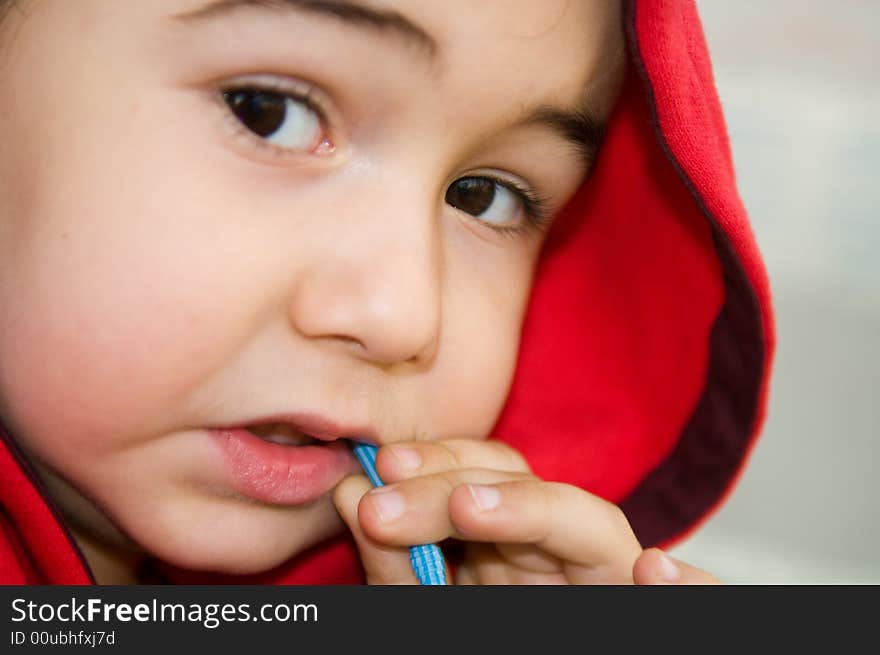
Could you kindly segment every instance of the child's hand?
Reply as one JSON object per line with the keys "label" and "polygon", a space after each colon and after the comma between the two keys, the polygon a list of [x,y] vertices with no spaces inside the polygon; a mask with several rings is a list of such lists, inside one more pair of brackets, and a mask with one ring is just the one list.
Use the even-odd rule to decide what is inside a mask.
{"label": "child's hand", "polygon": [[399,443],[381,448],[377,456],[377,470],[387,486],[373,491],[364,476],[350,476],[337,487],[334,500],[342,517],[354,534],[369,584],[417,584],[409,559],[408,545],[438,542],[450,537],[466,542],[466,560],[457,568],[455,584],[638,584],[716,582],[712,576],[684,564],[675,564],[657,549],[643,551],[621,509],[572,485],[543,481],[532,474],[522,456],[501,442],[461,439]]}

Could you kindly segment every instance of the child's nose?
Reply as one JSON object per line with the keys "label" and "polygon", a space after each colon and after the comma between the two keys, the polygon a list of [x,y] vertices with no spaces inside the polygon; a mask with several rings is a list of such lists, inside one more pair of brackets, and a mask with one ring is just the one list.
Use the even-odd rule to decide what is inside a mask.
{"label": "child's nose", "polygon": [[389,206],[383,202],[383,207],[356,209],[352,215],[338,221],[333,235],[318,252],[309,253],[308,262],[297,281],[290,304],[291,321],[304,337],[338,342],[348,350],[354,345],[356,355],[366,360],[386,365],[402,362],[420,362],[432,358],[437,348],[441,323],[442,247],[438,219],[429,209],[404,211],[385,211]]}

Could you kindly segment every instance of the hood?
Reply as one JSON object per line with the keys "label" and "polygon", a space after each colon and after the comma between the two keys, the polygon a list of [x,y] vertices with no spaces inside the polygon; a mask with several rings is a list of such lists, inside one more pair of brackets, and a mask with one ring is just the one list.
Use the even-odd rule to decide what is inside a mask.
{"label": "hood", "polygon": [[[693,0],[634,0],[625,4],[630,70],[591,178],[556,220],[542,252],[522,336],[518,365],[509,397],[491,437],[506,442],[524,454],[539,477],[576,485],[622,506],[643,546],[669,546],[684,537],[717,509],[733,487],[755,441],[765,414],[774,335],[767,278],[735,182],[731,153],[702,30]],[[8,436],[0,446],[0,580],[37,579],[59,583],[90,582],[91,575],[43,490]],[[364,580],[351,539],[345,536],[320,545],[273,571],[244,579],[161,569],[178,582],[352,583]]]}

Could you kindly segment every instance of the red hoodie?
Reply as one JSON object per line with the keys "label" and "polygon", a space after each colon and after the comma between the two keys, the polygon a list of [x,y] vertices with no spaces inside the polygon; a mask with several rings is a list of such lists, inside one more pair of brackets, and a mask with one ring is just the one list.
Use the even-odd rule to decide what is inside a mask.
{"label": "red hoodie", "polygon": [[[729,144],[700,24],[693,0],[636,0],[629,3],[625,19],[630,52],[630,71],[593,175],[554,224],[542,254],[525,324],[517,370],[508,401],[492,435],[523,453],[538,476],[574,484],[622,506],[643,546],[672,544],[705,520],[729,494],[755,441],[765,413],[774,337],[767,278],[735,184]],[[0,429],[0,583],[93,583],[93,576],[51,501],[11,437]],[[352,540],[345,536],[320,545],[268,573],[241,579],[161,568],[174,581],[325,584],[363,582],[363,575]]]}

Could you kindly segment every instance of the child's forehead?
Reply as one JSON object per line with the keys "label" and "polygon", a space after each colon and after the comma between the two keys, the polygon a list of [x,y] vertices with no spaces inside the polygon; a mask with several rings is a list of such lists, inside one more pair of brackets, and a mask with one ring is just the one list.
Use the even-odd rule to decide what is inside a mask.
{"label": "child's forehead", "polygon": [[476,4],[471,0],[446,0],[442,2],[426,2],[422,0],[187,0],[183,1],[169,4],[169,9],[180,15],[218,16],[244,9],[270,11],[279,15],[287,11],[320,15],[340,20],[360,23],[364,27],[391,31],[410,32],[412,36],[421,37],[419,23],[430,23],[437,28],[450,19],[459,24],[470,24],[483,29],[495,27],[525,37],[538,36],[562,25],[566,19],[579,13],[599,20],[609,9],[616,12],[615,0],[523,0],[484,0]]}
{"label": "child's forehead", "polygon": [[620,3],[616,0],[487,0],[477,3],[467,0],[446,0],[442,2],[425,2],[421,0],[191,0],[185,9],[170,12],[175,21],[195,25],[219,21],[264,19],[308,21],[316,29],[324,29],[330,39],[333,34],[358,38],[371,38],[396,47],[409,49],[408,56],[413,59],[443,64],[460,51],[471,57],[470,63],[477,66],[484,65],[500,52],[509,57],[520,52],[527,56],[543,49],[546,56],[556,51],[561,55],[543,63],[557,69],[568,65],[587,69],[608,53],[608,44],[619,30]]}

